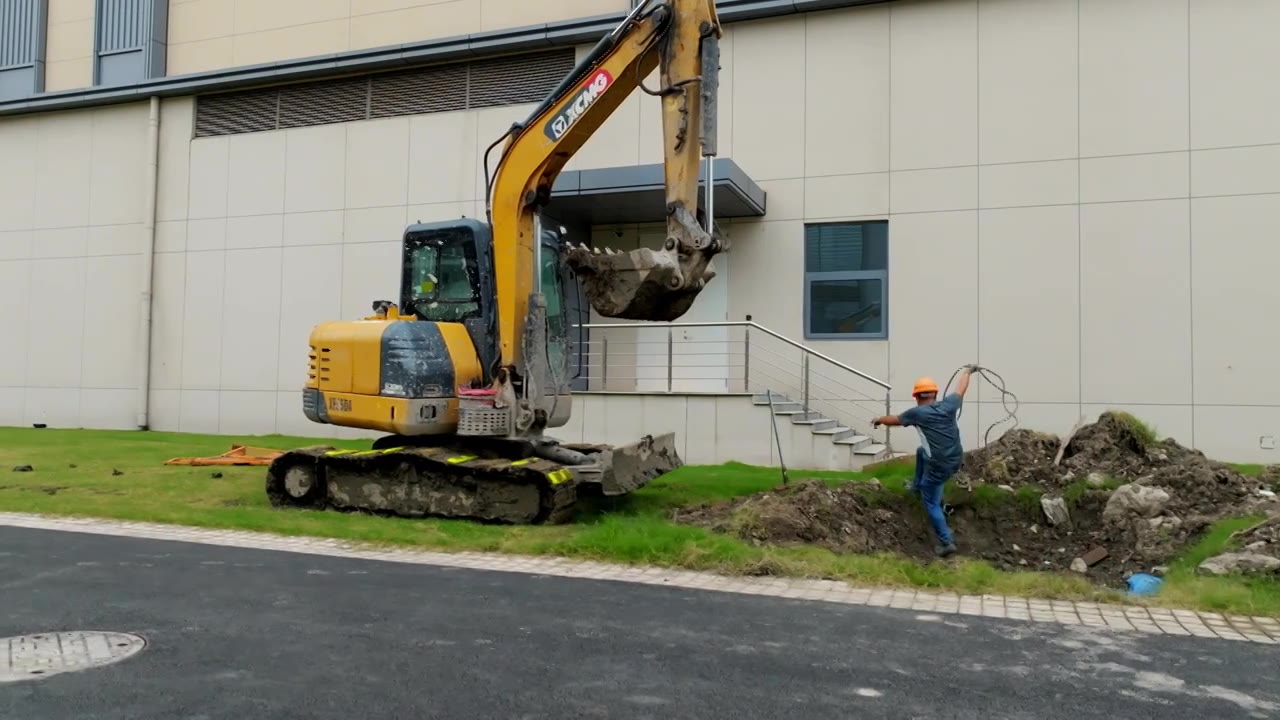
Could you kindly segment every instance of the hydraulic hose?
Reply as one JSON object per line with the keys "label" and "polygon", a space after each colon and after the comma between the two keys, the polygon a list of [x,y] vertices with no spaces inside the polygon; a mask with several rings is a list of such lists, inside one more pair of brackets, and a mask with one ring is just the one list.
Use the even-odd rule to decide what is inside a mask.
{"label": "hydraulic hose", "polygon": [[[1016,428],[1018,424],[1017,411],[1019,404],[1017,397],[1011,392],[1007,390],[1004,379],[993,370],[975,365],[973,374],[981,377],[1000,393],[1002,406],[1006,413],[1005,417],[997,421],[988,427],[983,436],[983,445],[988,444],[992,431],[997,427],[1011,421],[1015,424],[1010,429]],[[955,370],[945,386],[942,397],[946,397],[955,379],[966,366],[961,366]],[[963,413],[963,405],[957,414],[957,418]]]}

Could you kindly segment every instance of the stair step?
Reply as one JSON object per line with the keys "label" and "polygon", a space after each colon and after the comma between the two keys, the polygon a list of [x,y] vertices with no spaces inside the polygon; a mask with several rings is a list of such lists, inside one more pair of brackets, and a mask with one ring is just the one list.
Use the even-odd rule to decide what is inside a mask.
{"label": "stair step", "polygon": [[[773,397],[773,405],[783,404],[787,404],[795,402],[784,395],[776,394]],[[770,401],[768,395],[755,395],[753,398],[753,403],[757,405],[768,405]]]}
{"label": "stair step", "polygon": [[836,444],[856,447],[865,445],[873,440],[869,437],[855,434],[835,441]]}
{"label": "stair step", "polygon": [[879,455],[887,450],[887,446],[877,443],[855,448],[854,453],[860,455]]}
{"label": "stair step", "polygon": [[797,425],[818,425],[829,422],[836,422],[817,413],[805,413],[798,416],[793,416],[793,423]]}
{"label": "stair step", "polygon": [[[835,425],[835,426],[819,429],[814,429],[813,432],[818,435],[826,435],[837,436],[844,432],[853,432],[851,428]],[[842,438],[834,438],[838,440]]]}

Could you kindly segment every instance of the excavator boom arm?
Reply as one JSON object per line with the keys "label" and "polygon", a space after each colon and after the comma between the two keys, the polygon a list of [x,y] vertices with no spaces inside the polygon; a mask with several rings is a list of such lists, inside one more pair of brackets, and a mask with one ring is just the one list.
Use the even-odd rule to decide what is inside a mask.
{"label": "excavator boom arm", "polygon": [[488,194],[489,219],[492,224],[501,366],[520,366],[532,297],[538,293],[538,210],[549,201],[553,183],[565,165],[656,67],[660,68],[663,114],[668,236],[665,248],[602,256],[582,247],[570,251],[565,259],[581,278],[591,304],[602,316],[669,321],[682,315],[711,276],[710,260],[723,246],[697,219],[700,158],[715,154],[714,111],[720,29],[713,0],[649,0],[638,6],[578,64],[573,73],[522,123],[511,128]]}

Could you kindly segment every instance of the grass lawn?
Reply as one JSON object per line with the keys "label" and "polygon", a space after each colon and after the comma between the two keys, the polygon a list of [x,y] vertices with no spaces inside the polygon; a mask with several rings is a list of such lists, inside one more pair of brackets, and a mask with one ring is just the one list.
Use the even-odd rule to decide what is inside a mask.
{"label": "grass lawn", "polygon": [[[777,470],[735,464],[681,468],[626,498],[580,503],[577,520],[571,525],[534,527],[491,526],[462,521],[389,519],[359,514],[272,510],[263,492],[265,468],[198,468],[162,465],[169,457],[218,455],[238,443],[283,449],[318,444],[367,449],[369,441],[337,441],[277,436],[237,437],[148,432],[0,428],[0,511],[86,516],[329,537],[366,542],[416,546],[438,550],[475,550],[649,564],[740,574],[768,574],[836,578],[860,584],[1042,597],[1122,601],[1120,594],[1099,590],[1081,578],[1035,572],[1003,572],[984,562],[968,560],[924,564],[892,555],[862,556],[839,555],[817,548],[764,548],[665,519],[672,508],[764,491],[781,481]],[[1231,532],[1250,523],[1251,519],[1226,520],[1173,565],[1159,596],[1148,603],[1243,614],[1280,616],[1280,581],[1196,577],[1195,565],[1225,546]],[[908,464],[898,463],[878,468],[875,474],[887,487],[901,489],[911,471]],[[833,483],[867,479],[869,474],[793,470],[792,477],[819,477]],[[10,467],[32,464],[34,473],[11,473]]]}

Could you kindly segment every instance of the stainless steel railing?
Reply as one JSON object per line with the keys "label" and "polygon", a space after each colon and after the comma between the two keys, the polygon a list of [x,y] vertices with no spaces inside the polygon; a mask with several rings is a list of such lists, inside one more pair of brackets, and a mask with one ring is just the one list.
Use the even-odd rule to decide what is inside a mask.
{"label": "stainless steel railing", "polygon": [[[574,347],[579,368],[574,389],[591,392],[712,394],[741,393],[774,396],[774,401],[796,403],[803,412],[829,419],[869,436],[873,418],[891,412],[891,385],[757,323],[748,321],[649,323],[584,323],[587,340]],[[883,428],[884,443],[889,442],[889,428]]]}

